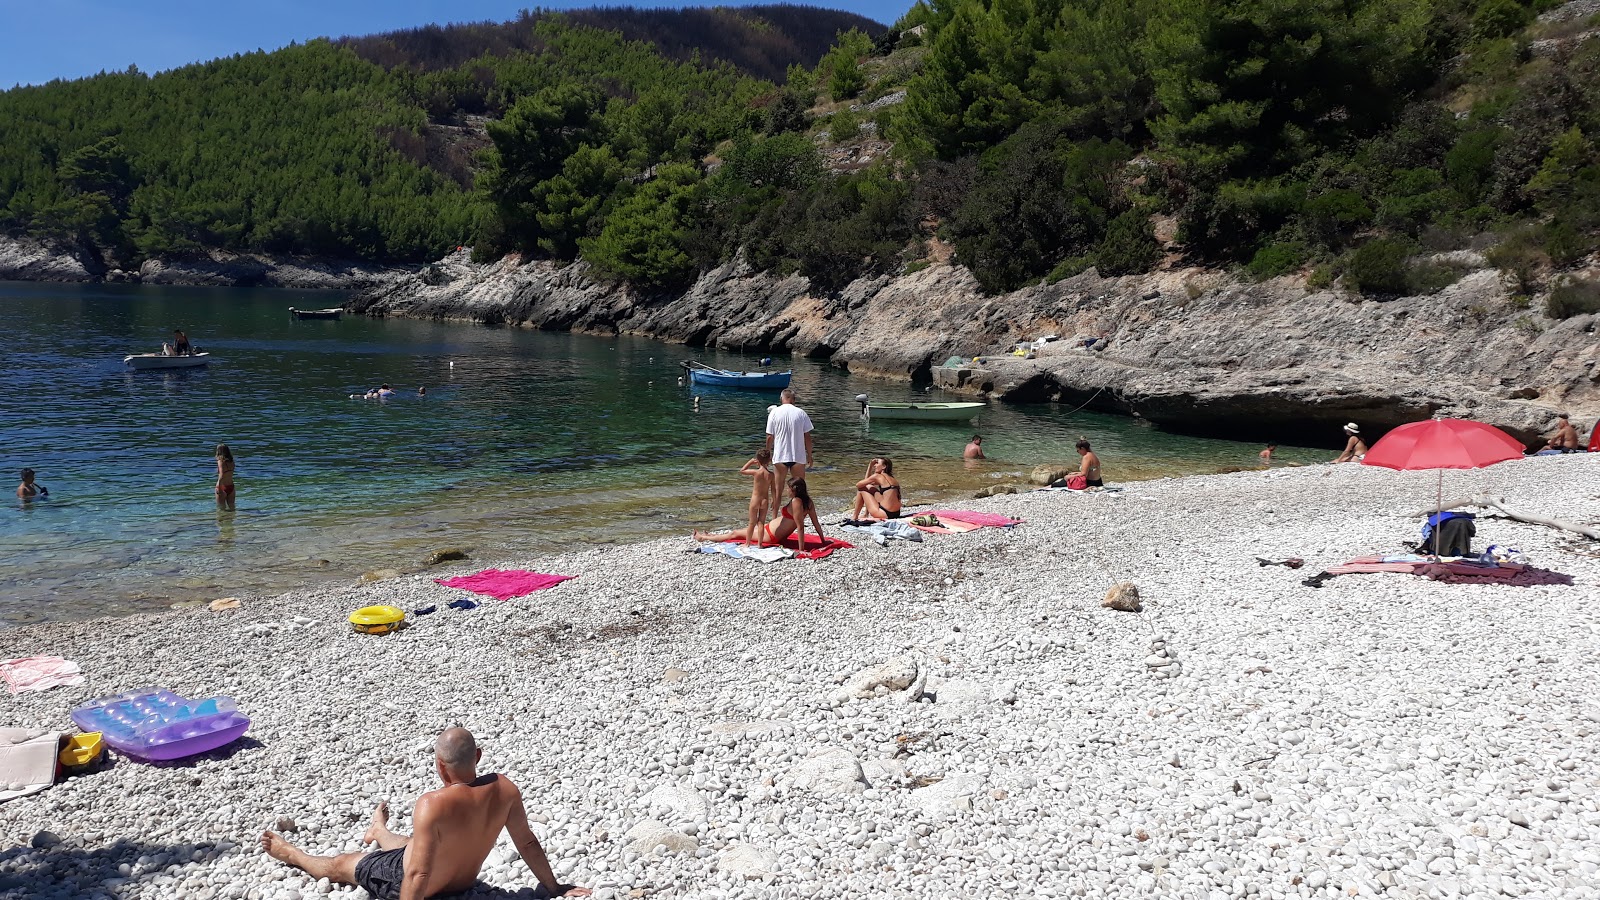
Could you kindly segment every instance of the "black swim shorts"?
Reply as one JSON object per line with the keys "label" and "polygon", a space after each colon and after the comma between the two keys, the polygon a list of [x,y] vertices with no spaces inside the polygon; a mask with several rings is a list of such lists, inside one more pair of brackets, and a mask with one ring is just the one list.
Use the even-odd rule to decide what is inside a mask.
{"label": "black swim shorts", "polygon": [[1086,487],[1103,487],[1104,485],[1103,480],[1099,479],[1094,479],[1092,480],[1087,480]]}
{"label": "black swim shorts", "polygon": [[404,876],[404,847],[391,850],[384,850],[368,853],[357,862],[354,872],[356,884],[365,890],[376,900],[399,900]]}

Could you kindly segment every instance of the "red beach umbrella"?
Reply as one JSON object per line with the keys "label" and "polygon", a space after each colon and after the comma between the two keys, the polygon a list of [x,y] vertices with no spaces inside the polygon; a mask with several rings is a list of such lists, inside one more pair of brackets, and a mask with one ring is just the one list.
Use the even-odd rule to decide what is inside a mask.
{"label": "red beach umbrella", "polygon": [[1431,420],[1406,424],[1395,428],[1374,444],[1363,460],[1364,464],[1402,470],[1478,468],[1524,456],[1524,446],[1510,435],[1492,425],[1470,420],[1437,418]]}
{"label": "red beach umbrella", "polygon": [[1443,511],[1442,498],[1443,469],[1481,468],[1525,455],[1523,445],[1510,435],[1491,425],[1471,420],[1437,418],[1426,421],[1409,423],[1395,428],[1374,444],[1362,460],[1363,464],[1402,470],[1438,469],[1436,514]]}

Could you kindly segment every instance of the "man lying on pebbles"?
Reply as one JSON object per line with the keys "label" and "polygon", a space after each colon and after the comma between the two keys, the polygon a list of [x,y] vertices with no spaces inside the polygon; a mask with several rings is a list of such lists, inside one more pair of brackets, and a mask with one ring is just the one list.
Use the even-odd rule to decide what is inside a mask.
{"label": "man lying on pebbles", "polygon": [[455,727],[443,731],[435,741],[436,771],[445,787],[422,795],[414,809],[414,834],[409,837],[395,834],[387,828],[387,805],[380,803],[362,843],[377,843],[379,851],[312,857],[269,830],[261,835],[261,847],[272,857],[300,869],[315,878],[359,886],[378,900],[414,900],[471,889],[502,828],[509,830],[516,848],[550,896],[587,896],[590,890],[558,883],[540,843],[530,829],[520,792],[510,780],[498,774],[476,775],[476,767],[482,756],[472,735],[465,728]]}

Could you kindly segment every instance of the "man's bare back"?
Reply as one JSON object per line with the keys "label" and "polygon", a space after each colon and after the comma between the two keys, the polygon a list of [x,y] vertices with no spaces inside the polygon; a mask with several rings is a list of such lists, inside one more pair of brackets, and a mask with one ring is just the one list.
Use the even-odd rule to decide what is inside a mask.
{"label": "man's bare back", "polygon": [[503,828],[509,832],[519,853],[548,893],[554,896],[585,896],[588,890],[558,883],[543,850],[530,828],[521,793],[508,778],[496,774],[476,775],[475,768],[481,754],[467,730],[453,727],[441,734],[436,745],[436,770],[445,786],[420,796],[413,811],[414,833],[408,837],[389,831],[387,804],[380,804],[362,843],[377,843],[379,851],[326,857],[310,856],[271,831],[263,834],[260,842],[268,854],[315,877],[362,887],[379,900],[416,900],[470,889]]}

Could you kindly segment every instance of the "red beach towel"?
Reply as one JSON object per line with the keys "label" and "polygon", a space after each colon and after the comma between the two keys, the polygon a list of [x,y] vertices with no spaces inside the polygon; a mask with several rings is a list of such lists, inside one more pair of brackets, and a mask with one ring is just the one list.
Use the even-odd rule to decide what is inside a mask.
{"label": "red beach towel", "polygon": [[1000,514],[976,511],[950,510],[933,510],[926,514],[934,515],[943,521],[951,521],[962,522],[983,527],[1007,527],[1020,524],[1023,520],[1010,518]]}
{"label": "red beach towel", "polygon": [[437,584],[487,595],[503,601],[522,596],[550,587],[578,576],[545,574],[524,570],[505,570],[487,569],[471,575],[435,580]]}
{"label": "red beach towel", "polygon": [[[823,538],[813,533],[805,534],[806,542],[804,548],[799,547],[793,533],[778,545],[796,551],[795,558],[822,559],[841,549],[851,549],[855,545],[833,538]],[[753,543],[753,542],[737,540],[733,543]]]}

